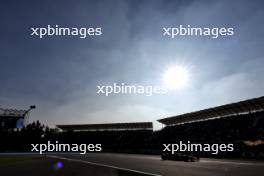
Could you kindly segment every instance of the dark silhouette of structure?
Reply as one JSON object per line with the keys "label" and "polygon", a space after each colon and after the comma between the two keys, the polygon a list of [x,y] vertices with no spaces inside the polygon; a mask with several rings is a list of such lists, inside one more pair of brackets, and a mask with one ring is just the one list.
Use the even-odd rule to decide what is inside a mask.
{"label": "dark silhouette of structure", "polygon": [[10,109],[6,109],[0,108],[0,130],[9,130],[20,129],[24,127],[28,123],[29,113],[31,110],[36,108],[35,104],[34,106],[33,104],[28,110],[24,110]]}
{"label": "dark silhouette of structure", "polygon": [[167,143],[177,143],[180,141],[190,141],[193,143],[207,143],[211,144],[232,143],[235,149],[233,152],[222,152],[216,155],[212,155],[209,153],[200,153],[201,156],[228,157],[242,157],[258,159],[264,159],[264,97],[247,100],[207,109],[158,120],[166,126],[158,131],[153,131],[153,127],[152,122],[126,123],[97,124],[59,125],[56,126],[62,130],[55,129],[51,129],[42,125],[38,122],[32,123],[18,131],[10,131],[2,130],[0,133],[0,139],[7,141],[0,147],[0,151],[30,151],[30,144],[35,143],[47,143],[47,141],[72,144],[71,143],[81,144],[86,143],[98,143],[102,144],[103,152],[115,152],[138,153],[154,153],[156,154],[160,153],[162,144]]}
{"label": "dark silhouette of structure", "polygon": [[135,122],[133,123],[117,123],[99,124],[83,124],[65,125],[58,125],[56,126],[64,131],[118,131],[137,130],[149,130],[153,131],[153,126],[152,122]]}

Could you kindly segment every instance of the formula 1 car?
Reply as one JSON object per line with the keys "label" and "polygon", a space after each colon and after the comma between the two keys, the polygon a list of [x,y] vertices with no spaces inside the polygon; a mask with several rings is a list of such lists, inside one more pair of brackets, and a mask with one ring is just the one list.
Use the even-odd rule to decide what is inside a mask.
{"label": "formula 1 car", "polygon": [[172,160],[179,161],[192,162],[199,161],[199,157],[197,156],[191,155],[193,154],[183,153],[175,153],[173,154],[169,152],[163,152],[161,155],[161,159],[164,160]]}

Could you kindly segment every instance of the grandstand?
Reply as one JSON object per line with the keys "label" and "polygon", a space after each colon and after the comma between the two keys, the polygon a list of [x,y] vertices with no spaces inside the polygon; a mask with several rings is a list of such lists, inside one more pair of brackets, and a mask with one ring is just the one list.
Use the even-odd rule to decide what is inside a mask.
{"label": "grandstand", "polygon": [[[191,141],[195,143],[231,143],[235,145],[235,151],[231,153],[220,153],[219,155],[227,157],[239,157],[260,158],[264,158],[264,97],[256,98],[229,104],[207,109],[193,112],[171,117],[157,120],[166,126],[162,129],[154,134],[151,140],[156,145],[164,143],[176,143],[180,141]],[[202,156],[209,156],[209,153],[201,153]]]}
{"label": "grandstand", "polygon": [[255,112],[262,111],[264,110],[264,96],[261,97],[247,100],[220,106],[206,109],[204,110],[197,111],[176,116],[166,118],[158,120],[161,123],[165,125],[175,125],[184,123],[188,123],[197,121],[201,121],[205,120],[218,118],[236,115]]}
{"label": "grandstand", "polygon": [[0,108],[0,129],[3,130],[11,130],[17,128],[22,128],[28,122],[29,114],[30,110],[37,108],[33,105],[27,110],[22,110],[12,109],[8,109]]}
{"label": "grandstand", "polygon": [[[234,144],[235,151],[228,153],[223,152],[218,154],[219,157],[241,157],[258,159],[264,159],[264,97],[260,97],[252,99],[197,111],[158,120],[166,126],[162,129],[157,131],[153,131],[153,126],[152,122],[118,123],[96,124],[79,124],[57,125],[61,131],[50,129],[45,129],[38,123],[33,124],[22,130],[8,131],[2,131],[0,137],[6,141],[13,139],[4,146],[0,147],[0,151],[3,151],[12,149],[18,151],[28,151],[31,143],[39,143],[49,141],[69,144],[73,143],[78,144],[102,144],[104,152],[120,152],[133,153],[156,154],[160,153],[163,144],[173,144],[182,141],[190,141],[193,143],[204,143],[213,144],[230,143]],[[6,128],[14,127],[15,122],[8,126],[5,120],[11,117],[15,119],[19,117],[23,117],[27,111],[23,110],[19,111],[15,110],[1,110],[1,124],[6,125]],[[209,152],[199,153],[199,155],[208,157],[212,156]]]}
{"label": "grandstand", "polygon": [[19,123],[23,123],[25,118],[26,114],[27,111],[25,110],[7,109],[0,108],[0,124],[1,124],[0,128],[6,130],[17,128],[19,125]]}
{"label": "grandstand", "polygon": [[56,126],[64,131],[119,131],[126,130],[124,131],[131,130],[149,130],[153,131],[153,126],[152,122],[137,122],[133,123],[118,123],[100,124],[84,124],[66,125],[56,125]]}
{"label": "grandstand", "polygon": [[119,123],[97,124],[90,124],[68,125],[57,125],[62,131],[54,140],[59,140],[66,143],[100,143],[103,147],[103,151],[114,152],[119,152],[138,153],[147,148],[147,140],[152,136],[153,132],[153,126],[152,122],[137,122],[133,123]]}

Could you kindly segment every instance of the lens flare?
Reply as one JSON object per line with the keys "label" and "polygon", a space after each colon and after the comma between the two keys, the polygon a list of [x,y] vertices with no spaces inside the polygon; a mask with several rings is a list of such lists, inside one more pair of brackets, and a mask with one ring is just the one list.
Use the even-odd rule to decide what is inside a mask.
{"label": "lens flare", "polygon": [[59,170],[63,167],[63,163],[60,161],[58,161],[55,165],[54,163],[54,168],[55,170]]}
{"label": "lens flare", "polygon": [[16,128],[18,129],[22,129],[24,126],[24,119],[20,118],[16,123]]}
{"label": "lens flare", "polygon": [[177,90],[187,87],[189,83],[189,77],[190,79],[189,71],[186,67],[179,65],[175,65],[177,66],[173,66],[167,69],[163,75],[163,81],[166,87],[170,88],[169,89]]}

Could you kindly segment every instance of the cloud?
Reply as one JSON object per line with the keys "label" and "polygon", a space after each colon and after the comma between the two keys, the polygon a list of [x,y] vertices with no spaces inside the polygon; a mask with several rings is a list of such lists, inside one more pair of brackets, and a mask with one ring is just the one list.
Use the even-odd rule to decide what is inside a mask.
{"label": "cloud", "polygon": [[[87,123],[119,121],[151,121],[168,116],[255,97],[263,95],[263,45],[262,31],[263,27],[262,18],[264,14],[262,7],[263,1],[251,2],[247,1],[233,2],[227,1],[120,1],[114,3],[107,1],[82,1],[73,5],[69,0],[62,4],[46,1],[38,4],[34,1],[30,4],[5,2],[0,8],[0,16],[6,17],[2,25],[0,36],[0,78],[1,82],[0,93],[0,102],[2,106],[27,108],[31,104],[37,104],[37,109],[32,112],[31,120],[40,120],[51,125],[59,123]],[[183,62],[192,67],[192,73],[191,88],[163,96],[143,97],[137,95],[131,96],[97,97],[96,92],[96,85],[117,82],[159,84],[161,75],[166,67],[172,64]],[[101,25],[104,33],[102,37],[84,40],[68,38],[53,38],[42,40],[31,39],[28,32],[29,27],[49,24],[88,26]],[[227,26],[235,27],[235,36],[221,39],[208,39],[196,37],[166,39],[162,37],[162,26],[176,26],[180,24],[186,24],[202,26]]]}
{"label": "cloud", "polygon": [[264,84],[264,79],[261,77],[255,77],[250,71],[245,73],[246,72],[237,73],[229,75],[217,80],[210,82],[206,84],[202,87],[201,96],[202,99],[203,97],[203,103],[208,105],[208,106],[225,104],[233,102],[240,101],[247,99],[251,99],[250,98],[263,96]]}

